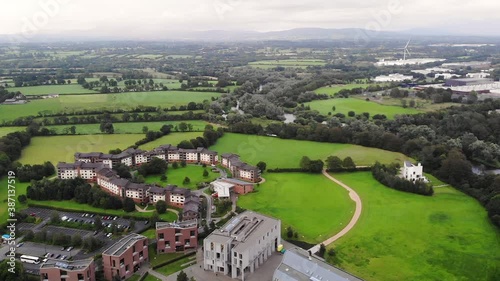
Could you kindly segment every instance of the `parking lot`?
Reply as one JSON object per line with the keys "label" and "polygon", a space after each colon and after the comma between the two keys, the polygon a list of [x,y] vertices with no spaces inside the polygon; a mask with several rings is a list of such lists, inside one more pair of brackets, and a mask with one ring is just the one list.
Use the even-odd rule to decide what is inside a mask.
{"label": "parking lot", "polygon": [[[23,211],[23,212],[29,215],[35,216],[43,219],[50,219],[53,212],[59,213],[60,217],[65,217],[65,220],[87,224],[92,224],[95,219],[95,215],[90,213],[80,212],[73,212],[57,211],[49,209],[40,208],[34,207],[30,207]],[[130,220],[114,216],[101,216],[101,221],[106,227],[110,225],[115,222],[118,228],[124,228],[130,226]],[[139,232],[146,227],[143,221],[136,221],[134,229],[129,230],[129,232]]]}

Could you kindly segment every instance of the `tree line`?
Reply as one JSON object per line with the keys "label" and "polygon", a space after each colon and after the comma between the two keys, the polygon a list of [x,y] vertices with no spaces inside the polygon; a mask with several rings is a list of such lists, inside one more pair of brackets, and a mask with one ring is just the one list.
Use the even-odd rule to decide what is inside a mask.
{"label": "tree line", "polygon": [[50,162],[46,162],[43,164],[39,164],[31,165],[27,164],[25,165],[21,165],[16,168],[16,175],[20,182],[29,182],[32,180],[40,180],[46,177],[53,175],[56,171],[54,165]]}

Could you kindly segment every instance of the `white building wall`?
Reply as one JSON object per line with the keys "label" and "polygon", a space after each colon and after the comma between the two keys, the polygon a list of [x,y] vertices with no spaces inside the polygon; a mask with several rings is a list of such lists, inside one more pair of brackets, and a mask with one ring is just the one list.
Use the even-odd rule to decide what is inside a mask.
{"label": "white building wall", "polygon": [[122,159],[121,162],[122,163],[126,165],[127,166],[131,166],[133,165],[132,158],[133,157],[129,157]]}

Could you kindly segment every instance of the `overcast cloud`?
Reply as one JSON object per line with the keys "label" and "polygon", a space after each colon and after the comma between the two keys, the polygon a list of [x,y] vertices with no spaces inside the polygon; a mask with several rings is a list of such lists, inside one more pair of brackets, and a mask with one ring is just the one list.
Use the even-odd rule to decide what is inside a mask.
{"label": "overcast cloud", "polygon": [[0,19],[0,34],[15,34],[24,32],[39,33],[66,33],[70,31],[79,31],[91,35],[128,35],[132,37],[152,35],[159,32],[166,33],[172,30],[238,30],[271,31],[307,27],[338,28],[378,28],[389,31],[396,31],[414,29],[437,29],[457,33],[485,35],[500,35],[497,28],[500,24],[500,1],[496,0],[366,0],[361,1],[343,0],[223,0],[150,0],[137,1],[117,0],[20,0],[18,1],[2,1],[2,15]]}

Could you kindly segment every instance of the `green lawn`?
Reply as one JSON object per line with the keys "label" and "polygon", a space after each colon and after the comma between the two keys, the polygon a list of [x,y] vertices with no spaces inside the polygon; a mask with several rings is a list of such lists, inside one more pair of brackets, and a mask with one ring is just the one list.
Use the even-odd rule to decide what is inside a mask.
{"label": "green lawn", "polygon": [[271,137],[226,133],[223,137],[218,140],[216,144],[210,148],[219,152],[219,155],[226,153],[234,153],[240,155],[242,160],[254,165],[261,161],[267,162],[267,168],[298,168],[300,160],[303,156],[307,156],[313,159],[321,159],[325,160],[329,155],[335,155],[343,159],[348,156],[352,157],[357,165],[371,165],[377,161],[384,163],[400,162],[410,159],[403,154],[348,144],[323,143],[307,141],[288,140]]}
{"label": "green lawn", "polygon": [[299,233],[299,239],[311,243],[317,243],[325,240],[341,230],[351,219],[355,206],[354,202],[349,199],[348,192],[322,175],[317,175],[298,173],[265,173],[263,176],[267,181],[256,188],[257,192],[238,197],[238,205],[244,208],[264,213],[282,220],[282,232],[290,225]]}
{"label": "green lawn", "polygon": [[[0,209],[0,224],[5,223],[8,217],[7,207],[8,205],[8,180],[7,175],[2,175],[3,179],[0,179],[0,203],[2,206]],[[16,183],[11,185],[15,186],[16,211],[18,212],[28,207],[26,205],[21,203],[17,200],[18,196],[22,194],[26,194],[26,190],[29,184],[30,183],[19,183],[16,178]]]}
{"label": "green lawn", "polygon": [[350,90],[356,88],[365,88],[369,86],[371,84],[366,83],[358,84],[360,83],[356,83],[352,84],[347,84],[343,85],[341,84],[326,86],[315,90],[316,93],[321,94],[326,94],[332,96],[336,94],[340,91],[346,89],[346,90]]}
{"label": "green lawn", "polygon": [[184,133],[172,133],[156,140],[140,146],[140,149],[146,150],[150,150],[157,147],[161,145],[168,144],[176,145],[180,143],[181,141],[186,140],[194,139],[197,137],[203,137],[203,133],[201,132],[186,132]]}
{"label": "green lawn", "polygon": [[161,280],[150,274],[149,274],[142,280],[145,281],[161,281]]}
{"label": "green lawn", "polygon": [[[159,179],[162,177],[158,175],[146,177],[146,183],[157,183],[158,185],[165,186],[169,184],[185,187],[192,189],[197,189],[196,184],[202,182],[212,182],[221,175],[211,171],[210,167],[206,168],[209,173],[208,177],[204,178],[203,175],[204,168],[199,165],[188,165],[184,168],[180,167],[180,164],[178,169],[173,169],[171,164],[167,171],[167,181],[163,182]],[[191,182],[188,184],[183,184],[185,177],[189,177]]]}
{"label": "green lawn", "polygon": [[2,137],[10,133],[20,131],[25,131],[26,129],[26,127],[0,127],[0,137]]}
{"label": "green lawn", "polygon": [[192,255],[194,256],[189,256],[181,259],[172,263],[156,269],[154,270],[166,276],[168,276],[186,268],[195,263],[196,263],[196,256]]}
{"label": "green lawn", "polygon": [[72,95],[64,95],[54,99],[34,100],[26,104],[18,105],[0,105],[0,120],[13,120],[19,117],[26,116],[35,116],[60,112],[66,112],[70,113],[82,111],[86,109],[104,109],[108,110],[119,109],[127,110],[139,106],[152,106],[164,108],[178,107],[182,105],[186,105],[190,102],[195,102],[200,103],[206,100],[211,100],[212,97],[219,97],[221,93],[203,92],[173,91],[160,91],[156,92],[134,92],[115,94]]}
{"label": "green lawn", "polygon": [[162,263],[170,261],[183,255],[183,253],[171,253],[161,254],[157,254],[156,249],[156,248],[150,245],[148,249],[149,251],[149,255],[148,255],[151,266],[152,267]]}
{"label": "green lawn", "polygon": [[434,197],[428,197],[397,191],[383,186],[374,180],[369,172],[334,175],[357,191],[363,202],[363,212],[358,223],[352,231],[333,244],[342,268],[367,280],[399,281],[405,280],[500,280],[500,233],[488,220],[486,212],[477,201],[450,187],[436,188]]}
{"label": "green lawn", "polygon": [[76,84],[62,85],[49,85],[37,86],[19,87],[7,88],[11,92],[15,92],[19,91],[25,95],[37,95],[60,94],[60,95],[67,94],[97,94],[98,92],[93,90],[85,89],[80,85],[75,83]]}
{"label": "green lawn", "polygon": [[[312,110],[318,110],[321,114],[326,115],[330,112],[334,115],[337,113],[341,113],[347,116],[349,111],[354,111],[358,115],[366,112],[370,113],[370,117],[377,114],[382,114],[386,115],[388,119],[393,119],[395,115],[400,114],[415,114],[423,112],[412,108],[404,108],[400,106],[388,106],[373,102],[352,98],[337,98],[339,99],[318,100],[307,103],[304,105],[309,105]],[[334,105],[335,107],[335,111],[331,110]]]}
{"label": "green lawn", "polygon": [[[163,125],[167,125],[178,126],[182,122],[193,125],[193,131],[203,131],[208,122],[203,121],[199,120],[187,120],[185,121],[170,121],[148,122],[140,122],[114,123],[113,125],[115,134],[142,134],[144,126],[148,127],[149,131],[159,131]],[[99,134],[103,133],[100,130],[100,124],[80,124],[76,125],[76,133],[86,135]],[[56,126],[46,126],[46,128],[55,130],[58,134],[62,134],[66,130],[67,132],[72,125],[58,125]],[[0,127],[0,135],[2,131]]]}
{"label": "green lawn", "polygon": [[[55,201],[56,200],[43,201],[39,201],[29,200],[29,203],[33,203],[42,206],[52,207],[63,208],[67,210],[79,212],[92,212],[102,214],[117,216],[122,216],[127,215],[135,217],[141,219],[147,219],[151,217],[153,213],[151,212],[138,212],[136,211],[128,213],[121,209],[116,210],[110,209],[97,208],[86,204],[81,204],[71,200]],[[172,221],[177,220],[177,216],[175,213],[167,211],[167,212],[158,216],[165,221]]]}
{"label": "green lawn", "polygon": [[151,228],[141,233],[140,234],[150,239],[156,239],[156,230],[155,228]]}
{"label": "green lawn", "polygon": [[74,162],[74,153],[79,152],[99,152],[108,153],[109,150],[119,148],[124,149],[132,145],[137,141],[145,137],[143,134],[129,134],[125,135],[92,135],[70,136],[62,136],[36,137],[32,138],[29,146],[23,149],[21,157],[18,161],[24,164],[39,164],[49,160],[55,165],[59,162]]}

